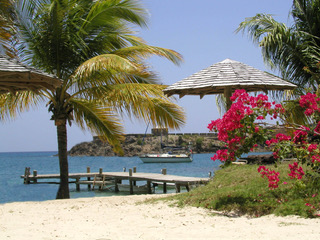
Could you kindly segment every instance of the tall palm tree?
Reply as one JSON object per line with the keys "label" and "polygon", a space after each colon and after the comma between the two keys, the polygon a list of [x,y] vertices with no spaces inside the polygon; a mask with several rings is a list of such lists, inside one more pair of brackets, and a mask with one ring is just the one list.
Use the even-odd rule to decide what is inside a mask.
{"label": "tall palm tree", "polygon": [[144,61],[148,57],[154,55],[162,56],[178,65],[182,58],[178,53],[172,50],[147,45],[143,40],[134,35],[133,26],[146,26],[146,11],[135,0],[39,0],[37,1],[26,1],[25,5],[17,5],[19,16],[20,51],[24,60],[32,65],[55,75],[63,80],[63,85],[52,92],[43,91],[37,95],[18,94],[14,96],[7,94],[8,101],[6,114],[13,114],[15,109],[9,106],[20,106],[20,109],[31,104],[36,104],[44,98],[49,100],[48,107],[57,128],[58,148],[60,171],[60,186],[56,198],[69,198],[67,147],[67,131],[66,124],[74,122],[83,129],[87,128],[93,133],[112,144],[115,152],[122,154],[120,145],[123,134],[121,119],[123,114],[171,128],[177,128],[184,123],[185,116],[181,108],[174,103],[161,92],[165,86],[157,84],[156,77]]}
{"label": "tall palm tree", "polygon": [[246,31],[253,41],[258,44],[261,48],[265,63],[272,68],[280,71],[284,78],[288,79],[299,86],[299,90],[303,92],[305,88],[311,88],[314,92],[320,83],[319,73],[317,64],[320,60],[320,0],[294,0],[290,14],[293,20],[291,27],[287,26],[283,23],[278,22],[269,14],[258,14],[254,17],[246,18],[239,26],[237,31]]}
{"label": "tall palm tree", "polygon": [[15,16],[14,6],[14,2],[11,0],[1,0],[0,3],[0,52],[7,55],[12,57],[15,53],[14,48],[15,24],[16,14]]}

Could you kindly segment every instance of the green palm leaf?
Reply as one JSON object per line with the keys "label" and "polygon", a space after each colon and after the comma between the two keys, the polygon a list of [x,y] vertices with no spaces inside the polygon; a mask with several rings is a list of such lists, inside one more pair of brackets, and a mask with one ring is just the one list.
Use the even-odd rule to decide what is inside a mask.
{"label": "green palm leaf", "polygon": [[182,108],[173,103],[171,99],[165,96],[162,91],[167,86],[152,84],[117,84],[119,85],[110,86],[104,97],[101,101],[111,104],[116,108],[114,109],[121,114],[125,113],[129,116],[144,120],[146,122],[150,121],[155,125],[165,126],[174,129],[179,129],[179,127],[185,123],[185,115],[183,112]]}
{"label": "green palm leaf", "polygon": [[114,150],[120,154],[123,153],[120,146],[120,142],[123,138],[123,128],[117,115],[114,115],[113,108],[102,106],[100,106],[96,103],[80,99],[73,98],[70,102],[73,106],[74,110],[74,119],[77,124],[80,128],[84,130],[88,128],[93,134],[99,136],[102,140],[107,141],[114,147]]}

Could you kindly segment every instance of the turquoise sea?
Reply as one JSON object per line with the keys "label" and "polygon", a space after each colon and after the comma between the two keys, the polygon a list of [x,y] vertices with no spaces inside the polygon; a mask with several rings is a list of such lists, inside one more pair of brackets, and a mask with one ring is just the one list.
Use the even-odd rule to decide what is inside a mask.
{"label": "turquoise sea", "polygon": [[[14,153],[0,153],[0,203],[4,203],[22,201],[42,201],[55,199],[58,188],[58,184],[23,184],[23,180],[19,177],[24,174],[25,167],[30,167],[31,171],[37,170],[38,174],[42,174],[59,173],[59,167],[57,152],[18,152]],[[209,172],[213,172],[219,168],[220,161],[213,162],[210,158],[214,154],[194,154],[194,160],[190,163],[154,163],[150,164],[144,163],[137,157],[69,157],[69,172],[72,173],[86,172],[86,168],[90,167],[92,172],[98,172],[101,167],[103,171],[116,172],[123,171],[123,168],[130,169],[136,166],[138,172],[160,173],[162,168],[167,168],[167,174],[184,176],[207,177]],[[105,190],[103,191],[96,190],[92,191],[88,191],[86,186],[81,186],[81,191],[77,193],[75,184],[70,184],[70,190],[71,198],[107,196],[129,194],[121,192],[117,193]],[[162,193],[162,189],[156,189],[156,193]],[[145,182],[140,182],[137,184],[145,184]]]}

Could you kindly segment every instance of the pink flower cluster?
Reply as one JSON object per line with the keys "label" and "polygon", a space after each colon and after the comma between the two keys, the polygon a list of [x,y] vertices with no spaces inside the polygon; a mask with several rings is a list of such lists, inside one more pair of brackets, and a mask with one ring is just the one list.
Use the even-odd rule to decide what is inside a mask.
{"label": "pink flower cluster", "polygon": [[264,178],[265,175],[267,177],[269,181],[269,185],[268,185],[270,189],[274,189],[278,188],[279,177],[280,173],[278,172],[273,171],[275,170],[270,170],[264,166],[259,166],[258,171],[262,176]]}
{"label": "pink flower cluster", "polygon": [[281,133],[278,133],[276,136],[276,137],[266,141],[266,143],[269,147],[272,143],[273,144],[284,141],[290,141],[291,139],[291,137]]}
{"label": "pink flower cluster", "polygon": [[320,112],[320,107],[319,109],[318,104],[320,100],[320,98],[317,97],[316,94],[307,93],[306,95],[302,96],[301,97],[299,103],[301,107],[306,108],[305,112],[304,113],[308,116],[310,116],[316,111]]}
{"label": "pink flower cluster", "polygon": [[294,133],[294,135],[293,142],[297,144],[305,144],[307,140],[308,132],[309,130],[310,132],[310,128],[303,126],[301,126],[300,129],[296,130]]}
{"label": "pink flower cluster", "polygon": [[224,150],[218,150],[214,156],[210,158],[212,159],[210,160],[216,161],[214,160],[226,161],[228,158],[228,150],[226,149],[222,149]]}
{"label": "pink flower cluster", "polygon": [[[285,111],[282,105],[269,102],[266,95],[261,94],[256,97],[250,96],[243,90],[236,90],[230,99],[233,103],[230,109],[226,112],[222,118],[211,122],[208,126],[209,130],[218,132],[218,140],[225,142],[225,149],[217,151],[215,155],[211,158],[213,160],[228,161],[234,161],[244,153],[248,153],[255,146],[265,140],[269,131],[268,129],[260,127],[257,120],[263,120],[270,116],[272,120],[278,118],[280,114],[284,113]],[[315,127],[309,128],[305,126],[301,126],[294,132],[292,137],[279,133],[273,138],[264,142],[269,146],[274,143],[273,154],[275,158],[284,158],[289,153],[295,153],[298,158],[302,157],[303,162],[307,159],[313,170],[318,172],[320,164],[320,145],[308,142],[313,139],[312,134],[316,135],[320,134],[320,101],[316,94],[309,93],[299,99],[300,106],[306,109],[305,114],[312,117],[315,123]],[[269,188],[274,189],[278,188],[279,178],[279,173],[269,169],[264,166],[259,166],[258,171],[263,177],[266,176],[269,181]],[[302,168],[297,163],[289,164],[290,171],[289,176],[293,179],[301,179],[305,174]]]}
{"label": "pink flower cluster", "polygon": [[313,155],[312,158],[312,163],[315,163],[319,162],[320,164],[320,156],[318,155]]}
{"label": "pink flower cluster", "polygon": [[[242,90],[236,90],[230,99],[233,103],[228,111],[224,115],[221,119],[213,120],[208,125],[208,129],[211,131],[218,131],[218,140],[225,142],[228,149],[218,153],[211,159],[215,160],[219,159],[223,161],[229,160],[234,161],[236,157],[234,153],[238,148],[244,144],[244,141],[248,132],[255,133],[259,133],[260,129],[258,125],[254,123],[250,125],[244,131],[244,119],[250,119],[247,121],[254,121],[257,119],[263,119],[266,117],[259,114],[255,115],[253,109],[257,109],[261,112],[265,112],[273,117],[277,117],[279,113],[283,112],[284,110],[280,104],[277,104],[268,102],[268,96],[260,94],[256,97],[250,96],[248,94],[245,90],[241,89]],[[254,146],[250,146],[251,149]],[[226,154],[228,155],[226,160]]]}
{"label": "pink flower cluster", "polygon": [[299,167],[297,162],[292,163],[294,164],[289,164],[289,168],[291,172],[287,175],[292,179],[296,179],[294,178],[301,179],[305,174],[301,166]]}

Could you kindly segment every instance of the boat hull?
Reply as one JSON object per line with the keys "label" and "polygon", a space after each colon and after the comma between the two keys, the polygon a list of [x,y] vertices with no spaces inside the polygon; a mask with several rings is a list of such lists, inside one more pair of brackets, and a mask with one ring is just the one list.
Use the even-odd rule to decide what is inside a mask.
{"label": "boat hull", "polygon": [[140,159],[145,163],[179,163],[188,162],[192,162],[192,156],[190,155],[183,154],[179,155],[161,154],[148,154],[140,156]]}

